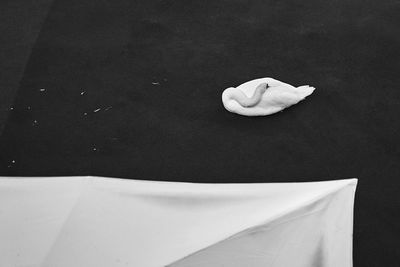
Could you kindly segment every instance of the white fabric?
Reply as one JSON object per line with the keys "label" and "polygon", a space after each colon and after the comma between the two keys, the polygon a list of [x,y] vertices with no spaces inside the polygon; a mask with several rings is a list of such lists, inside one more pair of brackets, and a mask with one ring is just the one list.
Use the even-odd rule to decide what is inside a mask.
{"label": "white fabric", "polygon": [[98,267],[123,266],[143,267],[180,266],[217,266],[338,267],[352,267],[353,200],[357,179],[321,182],[297,183],[233,184],[197,184],[173,182],[157,182],[95,177],[56,177],[52,178],[0,178],[0,266]]}

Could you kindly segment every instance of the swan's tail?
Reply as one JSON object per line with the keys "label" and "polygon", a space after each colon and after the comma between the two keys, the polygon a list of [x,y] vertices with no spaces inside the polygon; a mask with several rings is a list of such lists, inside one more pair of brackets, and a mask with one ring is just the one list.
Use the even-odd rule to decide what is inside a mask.
{"label": "swan's tail", "polygon": [[307,85],[303,85],[305,86],[301,86],[297,87],[297,91],[300,95],[303,99],[304,98],[312,94],[315,89],[314,87],[311,87]]}

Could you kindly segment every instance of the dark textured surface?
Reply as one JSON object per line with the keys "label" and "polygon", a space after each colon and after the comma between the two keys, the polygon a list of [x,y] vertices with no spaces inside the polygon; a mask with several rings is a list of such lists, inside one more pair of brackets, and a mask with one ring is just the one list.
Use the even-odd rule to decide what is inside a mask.
{"label": "dark textured surface", "polygon": [[11,108],[13,99],[18,88],[20,80],[34,44],[53,0],[2,0],[0,3],[0,134],[3,129],[8,115],[7,111]]}
{"label": "dark textured surface", "polygon": [[[141,179],[205,182],[265,182],[308,181],[359,177],[355,216],[355,266],[397,266],[400,259],[398,213],[400,206],[399,190],[400,126],[398,119],[400,108],[399,73],[399,1],[393,1],[263,1],[157,1],[105,0],[67,1],[55,0],[32,51],[4,131],[0,139],[0,174],[16,176],[97,175]],[[223,89],[266,75],[294,85],[310,84],[318,89],[305,101],[277,115],[259,118],[240,117],[224,111],[220,98]]]}

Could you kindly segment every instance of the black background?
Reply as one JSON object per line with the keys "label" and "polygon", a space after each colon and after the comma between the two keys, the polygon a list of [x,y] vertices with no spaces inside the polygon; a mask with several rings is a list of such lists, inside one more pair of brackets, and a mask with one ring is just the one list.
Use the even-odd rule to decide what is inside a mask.
{"label": "black background", "polygon": [[[1,27],[0,78],[1,100],[0,176],[100,175],[125,178],[196,182],[301,182],[358,177],[359,181],[355,207],[354,256],[355,266],[398,266],[400,251],[398,244],[400,199],[397,195],[400,189],[399,142],[400,127],[398,117],[400,109],[399,74],[399,17],[400,5],[399,1],[357,0],[318,1],[266,0],[197,1],[179,0],[142,1],[126,0],[37,0],[15,0],[0,2]],[[260,77],[272,77],[294,85],[310,84],[318,89],[307,100],[278,114],[267,117],[251,118],[231,114],[224,110],[220,99],[223,89]]]}

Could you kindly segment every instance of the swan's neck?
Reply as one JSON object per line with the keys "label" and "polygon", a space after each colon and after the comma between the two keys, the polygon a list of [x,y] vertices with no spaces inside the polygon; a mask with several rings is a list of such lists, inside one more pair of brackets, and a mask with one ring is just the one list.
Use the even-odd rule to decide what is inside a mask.
{"label": "swan's neck", "polygon": [[257,87],[253,94],[250,98],[245,95],[240,89],[237,89],[233,90],[231,96],[230,94],[230,98],[238,102],[241,106],[246,107],[252,107],[256,105],[261,101],[262,97],[262,96],[265,91],[266,90],[261,87]]}

